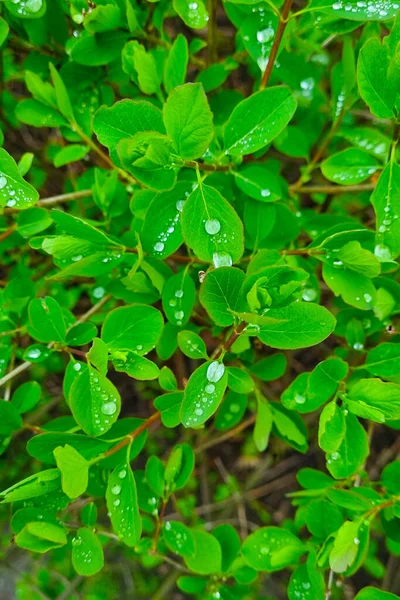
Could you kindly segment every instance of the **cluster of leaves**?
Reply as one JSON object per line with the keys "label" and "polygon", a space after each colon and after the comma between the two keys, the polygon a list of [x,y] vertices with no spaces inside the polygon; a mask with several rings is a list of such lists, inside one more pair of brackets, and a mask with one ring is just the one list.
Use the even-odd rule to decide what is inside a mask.
{"label": "cluster of leaves", "polygon": [[[395,329],[400,300],[397,259],[400,255],[400,175],[398,142],[400,126],[400,7],[395,0],[311,0],[308,5],[287,0],[209,0],[148,0],[1,0],[1,138],[0,159],[0,253],[2,264],[0,323],[0,448],[3,464],[3,530],[5,558],[12,562],[16,546],[32,553],[31,568],[17,580],[19,598],[114,598],[125,592],[115,573],[119,562],[126,566],[135,598],[340,600],[350,597],[360,600],[392,600],[393,561],[400,553],[400,466],[395,439],[400,426],[400,337]],[[390,553],[392,571],[382,564]]]}

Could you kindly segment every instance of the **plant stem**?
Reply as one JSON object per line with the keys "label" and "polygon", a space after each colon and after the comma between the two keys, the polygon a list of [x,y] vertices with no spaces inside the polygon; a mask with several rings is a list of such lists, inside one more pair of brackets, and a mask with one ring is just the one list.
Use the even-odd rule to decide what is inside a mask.
{"label": "plant stem", "polygon": [[293,0],[285,0],[281,16],[279,21],[277,30],[268,60],[268,62],[260,83],[259,90],[264,89],[268,84],[275,62],[281,41],[288,22],[288,18],[292,3]]}
{"label": "plant stem", "polygon": [[80,199],[88,197],[92,195],[92,190],[82,190],[80,191],[76,191],[69,193],[52,196],[45,198],[39,200],[35,206],[46,207],[61,203]]}
{"label": "plant stem", "polygon": [[0,242],[3,241],[12,235],[16,229],[16,224],[13,224],[12,226],[7,229],[7,230],[0,234]]}
{"label": "plant stem", "polygon": [[312,194],[316,193],[335,194],[351,193],[356,192],[371,191],[375,189],[375,184],[371,184],[367,184],[353,185],[348,186],[332,185],[321,185],[298,187],[294,185],[289,188],[291,192],[301,194]]}
{"label": "plant stem", "polygon": [[221,171],[225,172],[230,171],[233,166],[232,164],[223,165],[219,165],[214,163],[210,164],[203,163],[199,163],[193,160],[185,160],[182,166],[190,168],[198,169],[204,171],[211,171],[209,172]]}
{"label": "plant stem", "polygon": [[109,457],[117,452],[126,446],[131,443],[144,431],[154,423],[158,422],[160,420],[161,416],[160,412],[155,412],[147,419],[136,429],[129,434],[114,446],[107,451],[103,454],[103,458]]}

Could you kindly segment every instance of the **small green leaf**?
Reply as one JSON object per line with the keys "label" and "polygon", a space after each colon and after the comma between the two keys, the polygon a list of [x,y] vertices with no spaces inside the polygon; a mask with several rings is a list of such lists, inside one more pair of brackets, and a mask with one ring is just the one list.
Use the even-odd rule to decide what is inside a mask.
{"label": "small green leaf", "polygon": [[75,570],[79,575],[86,576],[93,576],[103,568],[104,562],[103,548],[97,537],[90,529],[80,528],[76,533],[76,534],[72,541],[72,563]]}
{"label": "small green leaf", "polygon": [[188,62],[189,54],[187,41],[184,35],[178,34],[170,49],[164,66],[164,87],[169,95],[175,88],[184,84],[185,82],[186,73]]}
{"label": "small green leaf", "polygon": [[191,248],[200,259],[209,262],[213,262],[215,267],[230,266],[239,260],[243,252],[243,225],[236,212],[226,199],[215,189],[206,185],[199,184],[191,194],[183,206],[182,221],[183,234],[187,245]]}
{"label": "small green leaf", "polygon": [[189,557],[195,555],[195,543],[193,534],[191,529],[179,521],[166,521],[163,526],[162,531],[163,538],[168,548],[173,552],[183,557]]}
{"label": "small green leaf", "polygon": [[136,304],[115,309],[108,314],[104,322],[101,335],[102,340],[106,343],[110,351],[122,351],[126,350],[134,352],[141,356],[146,354],[155,347],[162,331],[163,321],[161,313],[153,307],[140,304]]}
{"label": "small green leaf", "polygon": [[242,546],[242,553],[245,560],[248,565],[258,571],[271,572],[279,570],[297,562],[298,558],[304,553],[306,549],[299,539],[287,530],[276,527],[262,527],[247,537]]}
{"label": "small green leaf", "polygon": [[234,320],[234,316],[231,311],[241,311],[246,310],[246,304],[241,293],[241,288],[245,279],[245,274],[239,268],[222,267],[208,273],[203,282],[200,291],[200,301],[213,321],[218,325],[226,327],[233,324]]}
{"label": "small green leaf", "polygon": [[69,497],[74,499],[81,495],[86,491],[88,483],[88,476],[89,464],[87,461],[79,452],[69,445],[65,445],[64,447],[60,446],[54,450],[54,454],[57,464],[57,465],[61,472],[62,482],[62,489]]}
{"label": "small green leaf", "polygon": [[379,165],[377,161],[374,157],[363,151],[355,148],[351,148],[334,154],[322,162],[321,166],[321,170],[324,176],[331,181],[341,185],[355,185],[360,183],[375,173],[379,169]]}
{"label": "small green leaf", "polygon": [[121,399],[118,391],[114,385],[101,373],[89,365],[87,370],[78,375],[72,384],[69,394],[69,402],[71,410],[77,422],[88,435],[96,437],[101,435],[110,429],[113,423],[117,420],[121,406]]}
{"label": "small green leaf", "polygon": [[35,204],[39,197],[38,192],[28,183],[23,179],[13,158],[2,148],[0,148],[0,207],[7,207],[20,210]]}
{"label": "small green leaf", "polygon": [[193,372],[186,386],[184,398],[181,409],[181,414],[182,424],[186,427],[197,427],[205,423],[210,416],[216,411],[223,397],[227,384],[227,374],[223,363],[217,361],[213,361],[204,364]]}
{"label": "small green leaf", "polygon": [[136,485],[134,477],[129,463],[124,461],[109,475],[106,496],[107,505],[114,531],[127,546],[134,547],[140,539],[142,527],[138,504]]}
{"label": "small green leaf", "polygon": [[170,94],[166,103],[163,109],[163,116],[164,122],[168,135],[171,139],[178,156],[184,159],[195,159],[201,157],[209,147],[214,133],[213,129],[212,114],[208,104],[208,101],[201,84],[193,84],[189,83],[177,88]]}
{"label": "small green leaf", "polygon": [[221,570],[221,564],[222,556],[220,544],[214,536],[206,532],[199,529],[192,529],[191,532],[194,540],[195,552],[193,556],[185,556],[185,562],[188,568],[193,572],[202,575],[217,573]]}

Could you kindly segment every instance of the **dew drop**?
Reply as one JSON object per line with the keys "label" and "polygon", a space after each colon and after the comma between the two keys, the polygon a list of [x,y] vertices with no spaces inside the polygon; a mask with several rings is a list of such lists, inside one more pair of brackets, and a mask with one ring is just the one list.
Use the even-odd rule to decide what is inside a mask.
{"label": "dew drop", "polygon": [[1,175],[0,178],[0,189],[3,189],[7,184],[7,178],[3,175]]}
{"label": "dew drop", "polygon": [[111,490],[112,494],[117,495],[121,492],[121,486],[119,485],[114,485]]}
{"label": "dew drop", "polygon": [[225,266],[232,266],[232,257],[227,253],[214,253],[213,256],[213,263],[216,269],[217,268]]}
{"label": "dew drop", "polygon": [[113,402],[107,402],[101,406],[101,412],[105,415],[112,415],[116,412],[117,408],[115,403]]}
{"label": "dew drop", "polygon": [[180,298],[182,298],[184,294],[183,290],[180,289],[175,292],[175,297]]}
{"label": "dew drop", "polygon": [[124,479],[126,477],[127,473],[127,472],[124,468],[123,470],[119,472],[118,476],[120,479]]}
{"label": "dew drop", "polygon": [[214,393],[215,389],[215,386],[212,384],[208,384],[205,388],[205,392],[209,394],[210,394]]}
{"label": "dew drop", "polygon": [[217,234],[220,230],[221,226],[220,222],[216,219],[208,219],[205,223],[205,229],[208,234],[213,235]]}
{"label": "dew drop", "polygon": [[214,361],[208,366],[207,373],[207,377],[208,381],[215,383],[219,381],[223,376],[225,371],[225,367],[223,363],[221,363],[218,361]]}
{"label": "dew drop", "polygon": [[154,246],[154,250],[157,252],[162,252],[164,250],[164,246],[165,246],[163,242],[157,242]]}

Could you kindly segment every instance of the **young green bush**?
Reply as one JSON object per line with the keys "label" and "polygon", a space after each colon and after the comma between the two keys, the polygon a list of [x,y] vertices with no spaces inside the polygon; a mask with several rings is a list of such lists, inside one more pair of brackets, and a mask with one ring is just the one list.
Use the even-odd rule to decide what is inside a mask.
{"label": "young green bush", "polygon": [[400,175],[398,141],[400,126],[400,5],[391,0],[283,0],[195,0],[1,0],[0,5],[1,78],[0,219],[1,292],[0,327],[0,450],[2,454],[2,591],[15,584],[18,599],[98,600],[120,598],[223,600],[393,600],[400,591],[395,565],[400,551],[400,463],[397,459],[400,422],[400,338],[395,327],[400,305]]}

